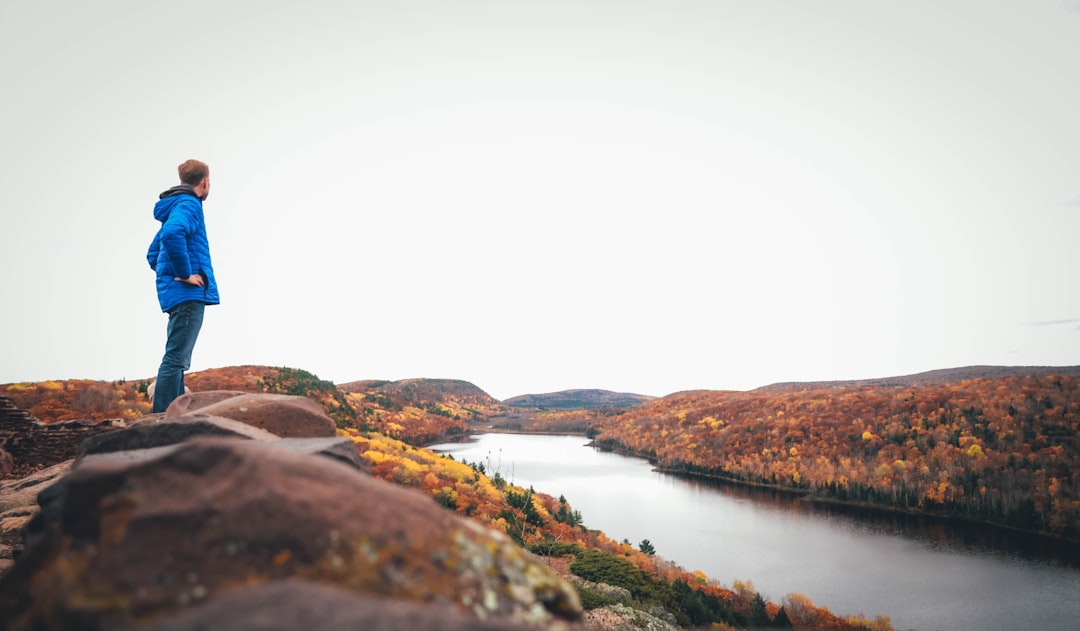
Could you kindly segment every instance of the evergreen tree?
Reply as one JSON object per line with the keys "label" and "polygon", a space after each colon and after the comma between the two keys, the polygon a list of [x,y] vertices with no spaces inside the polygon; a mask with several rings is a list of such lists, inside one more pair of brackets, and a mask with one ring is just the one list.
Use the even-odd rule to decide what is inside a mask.
{"label": "evergreen tree", "polygon": [[761,594],[756,592],[750,604],[749,617],[749,624],[753,627],[767,626],[770,621],[766,609],[766,603]]}
{"label": "evergreen tree", "polygon": [[793,626],[784,607],[782,605],[774,619],[771,626],[785,628],[789,628]]}

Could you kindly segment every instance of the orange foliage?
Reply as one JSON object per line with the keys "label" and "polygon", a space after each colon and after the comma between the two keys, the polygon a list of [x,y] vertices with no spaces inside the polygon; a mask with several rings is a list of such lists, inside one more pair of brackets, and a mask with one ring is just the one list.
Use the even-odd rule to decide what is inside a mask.
{"label": "orange foliage", "polygon": [[398,381],[359,381],[338,386],[357,413],[357,427],[372,429],[412,444],[422,444],[436,442],[446,437],[464,434],[470,421],[477,421],[502,410],[503,406],[489,395],[470,383],[455,380],[437,379],[411,379]]}
{"label": "orange foliage", "polygon": [[1080,537],[1080,440],[1076,431],[1080,412],[1080,377],[1034,376],[976,380],[917,386],[834,387],[799,391],[691,392],[675,394],[599,422],[598,445],[644,455],[666,469],[745,483],[765,484],[805,491],[826,499],[964,516],[1067,537]]}
{"label": "orange foliage", "polygon": [[[193,391],[229,390],[247,392],[276,392],[306,396],[318,402],[340,426],[376,430],[413,444],[430,443],[467,432],[467,423],[502,411],[505,407],[470,383],[447,380],[366,381],[336,386],[302,370],[262,366],[236,366],[195,372],[185,376],[186,386]],[[14,401],[15,405],[45,423],[78,419],[135,419],[150,413],[151,403],[145,394],[152,378],[129,382],[108,382],[84,380],[51,381],[0,385],[0,392]]]}
{"label": "orange foliage", "polygon": [[150,413],[151,403],[144,394],[148,382],[68,380],[64,381],[47,381],[35,383],[20,383],[0,385],[0,394],[10,398],[16,406],[28,412],[37,419],[45,423],[74,420],[135,419]]}

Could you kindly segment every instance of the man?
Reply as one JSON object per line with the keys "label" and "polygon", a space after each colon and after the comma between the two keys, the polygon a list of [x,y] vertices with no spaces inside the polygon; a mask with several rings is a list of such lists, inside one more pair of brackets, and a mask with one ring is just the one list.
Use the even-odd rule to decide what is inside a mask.
{"label": "man", "polygon": [[196,160],[188,160],[178,166],[180,184],[161,193],[154,209],[154,217],[163,224],[150,245],[147,257],[150,266],[156,273],[157,294],[162,311],[169,314],[166,349],[154,385],[152,413],[164,412],[173,401],[185,391],[184,373],[190,366],[191,355],[202,324],[205,305],[219,304],[218,291],[212,267],[202,203],[208,196],[210,185],[208,165]]}

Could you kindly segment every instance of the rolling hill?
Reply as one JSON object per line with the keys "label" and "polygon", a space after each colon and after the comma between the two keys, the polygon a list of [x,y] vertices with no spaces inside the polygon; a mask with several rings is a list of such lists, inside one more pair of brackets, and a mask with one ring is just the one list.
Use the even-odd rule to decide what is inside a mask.
{"label": "rolling hill", "polygon": [[541,394],[527,394],[506,399],[503,403],[509,406],[517,408],[535,408],[543,410],[576,410],[629,407],[653,399],[654,397],[630,393],[618,393],[606,390],[594,389],[573,389],[556,392]]}

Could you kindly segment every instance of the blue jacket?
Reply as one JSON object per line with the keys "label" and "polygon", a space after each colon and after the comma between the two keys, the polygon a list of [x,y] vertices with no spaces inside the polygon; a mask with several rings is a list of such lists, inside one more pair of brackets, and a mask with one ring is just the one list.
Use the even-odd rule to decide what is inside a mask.
{"label": "blue jacket", "polygon": [[[162,311],[167,312],[183,302],[198,301],[210,305],[219,303],[218,291],[213,271],[202,206],[202,202],[195,196],[193,188],[187,185],[180,185],[163,192],[154,208],[154,217],[163,224],[149,247],[147,258],[149,265],[156,273],[157,294]],[[194,286],[174,279],[187,278],[194,274],[202,274],[204,281],[204,287]]]}

